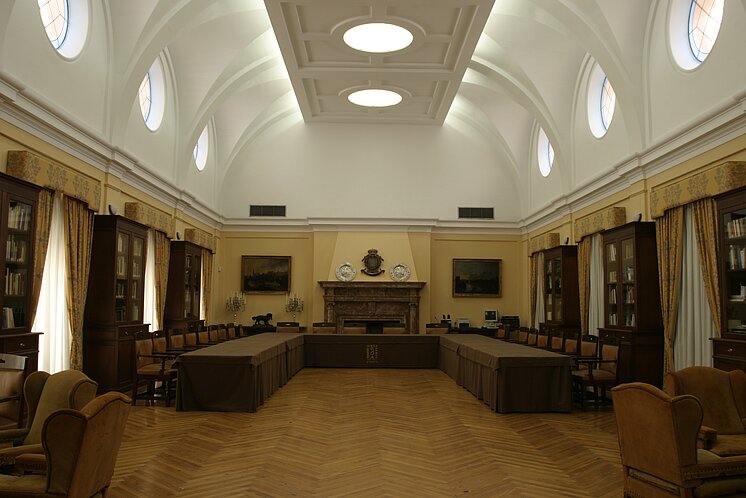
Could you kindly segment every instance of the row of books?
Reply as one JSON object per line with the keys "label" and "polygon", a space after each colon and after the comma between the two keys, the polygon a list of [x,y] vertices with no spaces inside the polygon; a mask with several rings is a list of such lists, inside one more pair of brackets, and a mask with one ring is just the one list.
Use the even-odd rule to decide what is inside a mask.
{"label": "row of books", "polygon": [[28,231],[32,220],[31,213],[31,206],[17,203],[15,204],[11,203],[8,216],[8,227],[12,229],[23,231]]}
{"label": "row of books", "polygon": [[746,218],[738,218],[730,221],[725,225],[726,235],[727,238],[735,238],[742,237],[746,236]]}
{"label": "row of books", "polygon": [[15,321],[13,311],[13,309],[9,307],[4,307],[2,310],[2,329],[15,328]]}
{"label": "row of books", "polygon": [[25,271],[23,272],[12,271],[8,268],[6,268],[5,277],[5,295],[25,295],[26,291],[26,275]]}
{"label": "row of books", "polygon": [[[635,313],[627,313],[624,317],[624,326],[628,326],[633,327],[635,326]],[[607,325],[609,326],[618,325],[617,320],[617,313],[610,313],[607,318]]]}
{"label": "row of books", "polygon": [[27,250],[27,241],[19,239],[11,235],[8,239],[6,245],[6,262],[25,263]]}
{"label": "row of books", "polygon": [[729,246],[728,259],[729,270],[741,270],[746,268],[746,247],[742,246],[736,246],[733,245]]}

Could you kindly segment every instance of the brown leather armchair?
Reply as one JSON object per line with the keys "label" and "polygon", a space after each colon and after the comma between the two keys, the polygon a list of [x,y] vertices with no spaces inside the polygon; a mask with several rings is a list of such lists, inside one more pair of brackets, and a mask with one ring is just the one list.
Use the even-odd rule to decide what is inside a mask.
{"label": "brown leather armchair", "polygon": [[95,397],[98,384],[83,373],[75,370],[66,370],[51,375],[47,372],[39,371],[29,374],[24,385],[24,395],[28,413],[25,427],[0,431],[0,443],[12,443],[14,447],[0,448],[0,465],[13,465],[16,456],[25,453],[41,453],[42,428],[45,421],[53,411],[63,408],[80,409]]}
{"label": "brown leather armchair", "polygon": [[6,498],[59,496],[82,497],[105,495],[110,485],[130,408],[130,398],[118,392],[110,392],[94,399],[80,410],[63,409],[53,412],[46,420],[43,426],[42,437],[43,455],[22,455],[17,458],[22,469],[27,464],[43,458],[47,463],[47,475],[30,474],[18,475],[0,475],[0,495]]}
{"label": "brown leather armchair", "polygon": [[684,497],[742,496],[746,489],[746,457],[721,457],[709,451],[697,448],[697,435],[702,422],[703,413],[701,403],[693,396],[687,395],[672,397],[652,385],[641,383],[621,384],[612,389],[612,394],[617,424],[620,451],[624,475],[624,496],[645,497],[663,497],[667,496]]}
{"label": "brown leather armchair", "polygon": [[666,374],[665,384],[667,393],[673,396],[687,394],[695,396],[702,405],[704,413],[702,429],[700,431],[700,440],[701,446],[721,456],[746,455],[746,372],[736,370],[728,372],[710,367],[694,366]]}

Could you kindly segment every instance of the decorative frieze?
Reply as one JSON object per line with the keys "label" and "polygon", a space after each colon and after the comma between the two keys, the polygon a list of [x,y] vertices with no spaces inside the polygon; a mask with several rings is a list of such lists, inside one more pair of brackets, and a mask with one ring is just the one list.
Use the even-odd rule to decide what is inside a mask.
{"label": "decorative frieze", "polygon": [[138,222],[154,229],[165,233],[168,238],[173,238],[174,228],[174,220],[171,215],[155,208],[138,202],[125,202],[125,217]]}
{"label": "decorative frieze", "polygon": [[588,215],[577,219],[574,225],[574,237],[577,242],[585,236],[593,234],[622,225],[626,223],[626,209],[623,207],[612,207]]}
{"label": "decorative frieze", "polygon": [[558,246],[560,245],[560,236],[558,232],[551,232],[540,235],[529,240],[529,253],[531,254]]}
{"label": "decorative frieze", "polygon": [[184,228],[184,240],[192,243],[199,246],[210,250],[214,252],[215,250],[215,245],[214,236],[202,230],[195,228]]}

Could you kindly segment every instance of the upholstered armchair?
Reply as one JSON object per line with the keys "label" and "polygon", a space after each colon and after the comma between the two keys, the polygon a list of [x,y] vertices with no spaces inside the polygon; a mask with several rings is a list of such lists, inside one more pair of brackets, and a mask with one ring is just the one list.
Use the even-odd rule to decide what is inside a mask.
{"label": "upholstered armchair", "polygon": [[0,430],[20,427],[22,425],[23,403],[23,387],[26,376],[25,363],[26,365],[26,357],[17,355],[7,354],[0,354]]}
{"label": "upholstered armchair", "polygon": [[39,371],[29,374],[24,385],[24,396],[27,408],[27,421],[25,427],[0,431],[0,443],[12,443],[13,447],[0,448],[0,465],[13,465],[16,456],[25,453],[41,453],[42,428],[45,421],[53,411],[63,408],[80,409],[95,397],[98,384],[83,373],[75,370],[66,370],[51,375],[46,372]]}
{"label": "upholstered armchair", "polygon": [[700,432],[700,446],[721,456],[746,455],[746,372],[736,370],[728,372],[710,367],[694,366],[666,374],[665,389],[672,396],[687,394],[695,396],[702,404],[704,415],[702,428]]}
{"label": "upholstered armchair", "polygon": [[742,496],[746,489],[746,457],[721,457],[709,451],[697,448],[697,438],[703,415],[702,406],[694,396],[687,395],[672,397],[652,385],[641,383],[630,383],[617,386],[612,391],[624,477],[624,496],[643,497],[663,497],[667,496],[684,497]]}
{"label": "upholstered armchair", "polygon": [[130,398],[118,392],[110,392],[94,399],[80,410],[63,409],[53,412],[43,423],[42,437],[43,455],[20,455],[17,462],[23,468],[37,460],[44,459],[47,463],[47,474],[0,475],[0,496],[5,498],[24,497],[79,497],[104,496],[110,485],[130,408]]}

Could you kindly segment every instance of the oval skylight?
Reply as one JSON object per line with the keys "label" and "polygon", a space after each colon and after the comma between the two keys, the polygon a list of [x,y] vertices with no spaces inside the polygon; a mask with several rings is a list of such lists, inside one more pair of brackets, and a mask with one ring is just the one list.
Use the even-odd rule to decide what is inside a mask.
{"label": "oval skylight", "polygon": [[348,96],[348,100],[352,103],[360,106],[371,107],[387,107],[399,104],[402,100],[402,96],[399,94],[393,91],[381,89],[364,89],[352,93]]}
{"label": "oval skylight", "polygon": [[361,51],[375,53],[385,53],[401,50],[409,46],[413,40],[413,36],[411,32],[401,26],[385,23],[368,23],[355,26],[346,31],[343,36],[344,42],[352,48]]}

